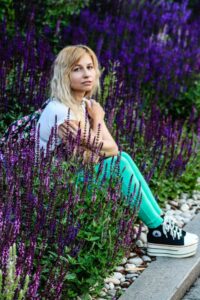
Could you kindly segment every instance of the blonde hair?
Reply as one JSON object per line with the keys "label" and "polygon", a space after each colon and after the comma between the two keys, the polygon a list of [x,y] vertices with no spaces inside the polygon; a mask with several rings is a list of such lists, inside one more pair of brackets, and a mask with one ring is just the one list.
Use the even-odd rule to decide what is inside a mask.
{"label": "blonde hair", "polygon": [[84,96],[87,98],[91,98],[91,96],[97,93],[100,88],[100,81],[99,83],[100,73],[98,60],[94,52],[88,47],[84,45],[75,45],[73,46],[68,46],[62,49],[58,54],[53,64],[53,70],[52,78],[50,84],[50,97],[58,99],[62,103],[68,106],[75,114],[78,120],[83,120],[83,112],[80,112],[80,107],[74,97],[70,85],[70,73],[75,65],[81,58],[85,53],[89,54],[93,62],[94,68],[96,72],[96,80],[94,85],[91,91],[86,93]]}

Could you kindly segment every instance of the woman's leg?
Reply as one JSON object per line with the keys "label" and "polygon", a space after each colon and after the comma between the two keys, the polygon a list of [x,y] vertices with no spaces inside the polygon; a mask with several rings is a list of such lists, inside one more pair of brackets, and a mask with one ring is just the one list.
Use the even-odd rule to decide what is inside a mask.
{"label": "woman's leg", "polygon": [[161,215],[163,212],[160,208],[151,191],[146,181],[142,175],[140,171],[133,160],[132,160],[131,156],[127,153],[123,151],[121,152],[121,156],[125,158],[129,163],[135,175],[140,182],[144,192],[147,196],[152,205],[159,215]]}
{"label": "woman's leg", "polygon": [[[121,157],[119,164],[119,174],[122,178],[122,193],[126,196],[128,196],[128,190],[130,194],[135,192],[135,195],[130,206],[134,206],[140,187],[140,183],[137,177],[137,172],[135,173],[132,167],[129,162],[125,157]],[[143,189],[142,185],[140,191],[142,195],[142,199],[139,211],[139,218],[150,228],[154,228],[160,225],[163,221],[159,214],[154,207],[149,199],[149,197]],[[99,179],[102,179],[106,171],[106,177],[108,180],[111,176],[116,175],[117,171],[116,167],[117,165],[117,157],[104,159],[103,164],[102,170]],[[94,168],[98,171],[99,165]],[[130,185],[131,176],[132,177],[132,181]]]}

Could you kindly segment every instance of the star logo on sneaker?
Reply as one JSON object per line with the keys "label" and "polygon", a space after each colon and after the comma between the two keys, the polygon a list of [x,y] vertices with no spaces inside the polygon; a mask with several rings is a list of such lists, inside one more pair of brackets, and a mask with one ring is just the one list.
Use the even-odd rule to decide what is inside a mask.
{"label": "star logo on sneaker", "polygon": [[160,231],[156,230],[155,229],[152,233],[153,236],[156,237],[161,237],[162,235],[162,233]]}

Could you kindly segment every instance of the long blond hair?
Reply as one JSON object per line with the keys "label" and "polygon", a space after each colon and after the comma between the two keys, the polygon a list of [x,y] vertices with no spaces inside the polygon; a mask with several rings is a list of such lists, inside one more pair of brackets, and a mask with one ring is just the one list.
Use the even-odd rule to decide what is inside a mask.
{"label": "long blond hair", "polygon": [[64,104],[72,110],[79,121],[83,121],[83,114],[80,110],[80,105],[78,105],[73,95],[70,85],[70,73],[75,65],[85,53],[89,54],[93,62],[94,68],[96,72],[96,78],[95,83],[91,91],[86,93],[84,96],[89,99],[93,95],[94,95],[99,91],[100,85],[99,79],[100,77],[100,73],[98,60],[93,50],[88,47],[84,45],[76,45],[72,46],[68,46],[62,49],[58,54],[53,64],[52,75],[50,86],[50,96],[57,99],[59,101]]}

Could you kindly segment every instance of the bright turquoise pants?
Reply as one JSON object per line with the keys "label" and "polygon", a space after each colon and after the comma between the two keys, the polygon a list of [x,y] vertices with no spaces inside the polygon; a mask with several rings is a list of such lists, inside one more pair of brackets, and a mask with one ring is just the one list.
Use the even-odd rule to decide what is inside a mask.
{"label": "bright turquoise pants", "polygon": [[[121,152],[121,157],[118,163],[119,169],[119,174],[122,179],[122,194],[128,197],[128,192],[132,193],[135,191],[136,196],[141,184],[141,190],[142,199],[140,207],[138,216],[144,223],[146,225],[150,228],[154,228],[160,225],[163,221],[160,215],[163,213],[153,195],[147,183],[136,165],[130,156],[125,152]],[[113,156],[115,157],[110,157],[103,160],[103,164],[101,173],[100,178],[105,177],[108,179],[112,176],[115,171],[115,165],[117,162],[117,156]],[[100,164],[95,165],[95,170],[98,172]],[[132,175],[132,180],[130,185],[130,179]],[[133,201],[132,205],[134,205],[134,196]],[[130,207],[131,209],[131,202]]]}

